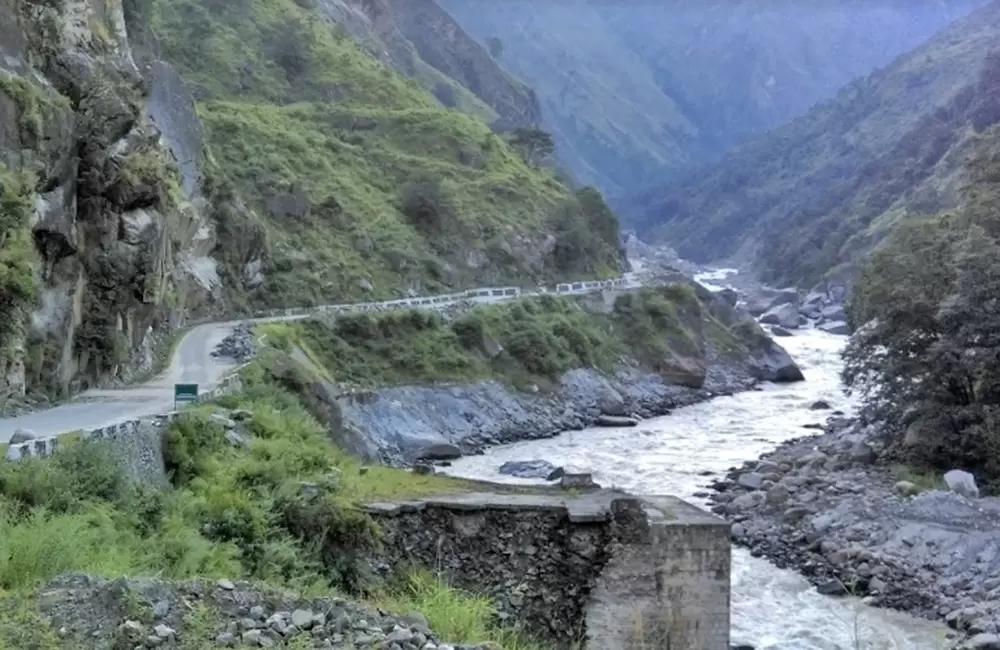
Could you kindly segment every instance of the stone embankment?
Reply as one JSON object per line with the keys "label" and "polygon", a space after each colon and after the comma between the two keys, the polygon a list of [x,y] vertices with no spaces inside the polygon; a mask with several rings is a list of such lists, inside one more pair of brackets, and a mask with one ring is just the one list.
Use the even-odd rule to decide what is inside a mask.
{"label": "stone embankment", "polygon": [[854,594],[863,596],[873,605],[903,610],[926,618],[944,619],[969,648],[979,650],[1000,649],[1000,498],[979,498],[970,475],[952,471],[937,486],[916,479],[902,480],[878,460],[882,449],[874,432],[852,419],[832,417],[821,435],[790,441],[757,461],[751,461],[714,484],[713,511],[731,520],[733,541],[784,568],[793,568],[808,577],[822,593],[831,595]]}
{"label": "stone embankment", "polygon": [[154,579],[122,579],[111,581],[84,575],[64,575],[41,588],[38,600],[41,612],[63,639],[73,639],[82,650],[111,647],[142,650],[148,648],[357,648],[421,650],[497,650],[493,643],[455,645],[438,638],[421,613],[395,615],[358,602],[335,598],[307,599],[293,593],[270,591],[249,583],[225,580],[176,582]]}

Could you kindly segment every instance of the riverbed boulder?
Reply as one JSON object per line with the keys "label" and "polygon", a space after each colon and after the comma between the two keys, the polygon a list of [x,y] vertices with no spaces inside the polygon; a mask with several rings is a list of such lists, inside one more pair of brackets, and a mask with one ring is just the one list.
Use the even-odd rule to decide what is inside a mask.
{"label": "riverbed boulder", "polygon": [[782,289],[774,290],[772,297],[769,304],[769,309],[788,304],[795,305],[799,302],[799,293],[797,289],[793,288],[784,288]]}
{"label": "riverbed boulder", "polygon": [[944,474],[943,479],[949,490],[968,498],[979,498],[979,490],[973,475],[967,471],[955,469]]}
{"label": "riverbed boulder", "polygon": [[564,469],[544,460],[528,460],[526,461],[508,461],[502,464],[498,470],[500,474],[521,478],[532,479],[541,479],[551,481],[560,479],[565,473]]}
{"label": "riverbed boulder", "polygon": [[804,380],[804,376],[801,370],[785,349],[772,341],[751,360],[751,371],[756,379],[763,381],[770,381],[778,383],[784,383],[795,382]]}
{"label": "riverbed boulder", "polygon": [[635,418],[622,416],[600,415],[597,420],[597,426],[604,427],[633,427],[638,425],[639,421]]}
{"label": "riverbed boulder", "polygon": [[760,317],[760,322],[769,325],[777,325],[786,329],[797,329],[799,326],[799,317],[798,310],[794,304],[786,303],[771,308]]}
{"label": "riverbed boulder", "polygon": [[448,443],[434,443],[426,446],[417,452],[415,459],[423,461],[436,461],[453,460],[462,457],[462,450],[455,445]]}
{"label": "riverbed boulder", "polygon": [[851,329],[847,323],[841,320],[831,321],[823,322],[817,325],[818,329],[827,333],[835,335],[841,335],[845,336],[851,334]]}
{"label": "riverbed boulder", "polygon": [[830,305],[820,309],[820,315],[824,321],[846,321],[846,316],[842,305]]}
{"label": "riverbed boulder", "polygon": [[793,336],[792,332],[780,326],[776,325],[772,325],[769,329],[773,336],[782,337],[789,337]]}

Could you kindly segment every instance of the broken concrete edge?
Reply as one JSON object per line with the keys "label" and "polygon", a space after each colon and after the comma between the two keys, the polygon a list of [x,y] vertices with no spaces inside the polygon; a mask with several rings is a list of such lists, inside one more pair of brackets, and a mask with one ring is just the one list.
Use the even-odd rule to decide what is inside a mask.
{"label": "broken concrete edge", "polygon": [[[542,492],[526,494],[498,490],[487,492],[467,492],[427,497],[414,500],[371,502],[362,505],[362,509],[371,514],[391,517],[436,508],[459,512],[471,512],[488,510],[565,512],[571,523],[597,523],[610,521],[613,517],[613,507],[616,501],[636,501],[641,504],[650,524],[679,522],[684,523],[714,524],[725,527],[729,526],[726,522],[673,497],[649,496],[634,495],[615,490],[603,490],[575,495],[546,494]],[[683,510],[683,517],[678,517],[677,509]]]}
{"label": "broken concrete edge", "polygon": [[[186,410],[174,410],[167,412],[119,422],[107,426],[89,430],[76,430],[18,443],[1,443],[5,460],[15,462],[27,458],[49,456],[61,446],[75,440],[99,440],[114,441],[135,431],[144,424],[166,425],[182,414]],[[221,378],[216,386],[199,394],[198,403],[210,401],[222,396],[240,392],[243,386],[239,376],[240,366]]]}

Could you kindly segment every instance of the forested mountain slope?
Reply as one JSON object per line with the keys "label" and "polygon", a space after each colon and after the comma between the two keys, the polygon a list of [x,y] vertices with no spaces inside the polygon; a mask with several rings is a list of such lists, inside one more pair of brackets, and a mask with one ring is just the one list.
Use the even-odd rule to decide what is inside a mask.
{"label": "forested mountain slope", "polygon": [[636,199],[636,205],[646,206],[638,228],[648,235],[675,246],[681,255],[701,262],[729,258],[755,265],[765,279],[783,283],[811,284],[829,273],[849,277],[856,262],[900,220],[910,215],[934,212],[958,205],[968,153],[982,131],[1000,120],[1000,59],[989,54],[1000,45],[1000,3],[994,2],[955,24],[884,69],[848,84],[833,98],[810,110],[807,114],[732,151],[717,164],[696,171],[682,181]]}

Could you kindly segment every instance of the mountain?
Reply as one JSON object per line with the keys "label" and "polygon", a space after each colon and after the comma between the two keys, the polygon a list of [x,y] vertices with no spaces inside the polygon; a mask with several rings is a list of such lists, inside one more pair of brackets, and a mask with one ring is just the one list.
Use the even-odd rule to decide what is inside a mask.
{"label": "mountain", "polygon": [[775,129],[730,152],[719,163],[695,171],[682,180],[632,200],[644,215],[636,221],[641,232],[675,247],[680,255],[698,261],[729,259],[753,264],[766,281],[809,285],[825,277],[851,278],[858,260],[908,215],[935,212],[956,206],[966,177],[965,160],[983,131],[1000,120],[1000,57],[991,54],[1000,44],[1000,2],[993,2],[954,24],[883,69],[847,84],[839,93],[788,124]]}
{"label": "mountain", "polygon": [[315,4],[317,13],[333,23],[368,52],[390,67],[415,80],[428,90],[445,106],[456,107],[489,120],[500,119],[517,126],[537,126],[541,120],[541,109],[534,91],[502,68],[482,45],[470,36],[433,0],[323,0]]}
{"label": "mountain", "polygon": [[[571,188],[526,151],[523,142],[490,130],[496,118],[530,129],[539,118],[532,91],[503,70],[436,5],[354,0],[70,0],[40,3],[0,0],[0,284],[0,410],[16,409],[26,395],[56,396],[153,372],[176,331],[193,320],[234,315],[265,307],[303,306],[516,282],[529,284],[617,274],[622,263],[617,219],[596,190]],[[349,25],[372,36],[362,48]],[[434,54],[433,41],[448,51]]]}
{"label": "mountain", "polygon": [[501,63],[535,89],[541,102],[545,125],[556,137],[561,158],[579,181],[596,185],[610,195],[629,194],[683,174],[693,166],[713,161],[730,147],[798,115],[857,76],[866,74],[920,43],[986,0],[890,0],[874,3],[851,0],[805,3],[788,0],[613,2],[606,0],[555,0],[543,3],[523,0],[439,0],[461,25],[483,43],[498,39]]}

